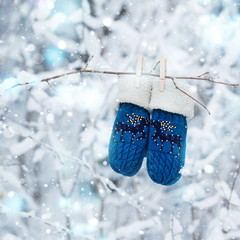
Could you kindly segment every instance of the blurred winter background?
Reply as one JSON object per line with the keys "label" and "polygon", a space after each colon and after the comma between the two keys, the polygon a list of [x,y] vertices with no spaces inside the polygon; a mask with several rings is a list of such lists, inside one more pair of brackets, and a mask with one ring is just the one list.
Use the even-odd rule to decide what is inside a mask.
{"label": "blurred winter background", "polygon": [[[134,178],[127,178],[119,175],[112,171],[108,164],[108,143],[113,122],[116,114],[115,103],[118,78],[110,75],[82,73],[64,77],[51,81],[52,89],[45,83],[39,83],[41,79],[84,67],[92,55],[94,55],[88,69],[123,71],[135,71],[138,53],[147,56],[147,63],[144,72],[150,72],[160,57],[166,56],[168,60],[167,73],[171,76],[197,76],[209,70],[214,77],[220,77],[221,81],[240,83],[240,0],[157,0],[145,1],[129,0],[0,0],[0,217],[0,240],[7,240],[66,240],[132,240],[221,240],[240,239],[240,177],[237,177],[240,161],[240,102],[239,89],[203,81],[192,80],[188,82],[197,89],[197,98],[207,106],[211,112],[210,116],[196,103],[195,116],[189,123],[186,163],[181,180],[173,186],[165,187],[153,183],[146,174],[145,161],[140,172]],[[32,81],[32,85],[10,88],[14,85]],[[159,66],[155,72],[159,73]]]}

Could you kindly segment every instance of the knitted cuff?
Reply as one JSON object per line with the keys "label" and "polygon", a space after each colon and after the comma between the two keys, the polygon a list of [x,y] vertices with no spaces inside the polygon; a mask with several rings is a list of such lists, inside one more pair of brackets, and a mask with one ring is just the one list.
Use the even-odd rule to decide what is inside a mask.
{"label": "knitted cuff", "polygon": [[128,77],[124,76],[119,78],[119,89],[117,98],[118,104],[121,103],[131,103],[142,107],[146,109],[149,109],[149,105],[151,92],[151,82],[149,78],[147,79],[146,77],[142,76],[140,82],[140,86],[138,87],[135,86],[135,81],[136,83],[135,77]]}
{"label": "knitted cuff", "polygon": [[[153,79],[153,88],[152,93],[151,100],[149,105],[150,109],[159,109],[174,113],[180,114],[186,117],[188,120],[194,116],[194,100],[192,99],[188,96],[177,89],[176,88],[172,80],[170,79],[166,79],[165,82],[165,88],[164,92],[160,92],[159,89],[159,80],[157,79]],[[178,87],[190,95],[193,96],[195,95],[193,91],[190,90],[190,86],[188,84],[180,82],[175,80]]]}

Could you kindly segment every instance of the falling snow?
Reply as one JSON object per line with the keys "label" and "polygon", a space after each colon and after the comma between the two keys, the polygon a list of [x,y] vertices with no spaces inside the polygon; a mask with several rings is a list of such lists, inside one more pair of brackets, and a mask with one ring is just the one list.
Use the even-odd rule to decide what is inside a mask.
{"label": "falling snow", "polygon": [[[240,123],[240,89],[214,84],[205,81],[187,80],[196,91],[196,98],[207,106],[211,113],[210,117],[200,105],[196,104],[194,117],[188,124],[187,154],[181,180],[169,188],[152,183],[146,172],[146,158],[139,173],[131,178],[121,176],[112,171],[108,163],[108,145],[112,127],[116,114],[116,104],[117,82],[121,76],[87,73],[67,75],[49,82],[50,86],[41,79],[84,68],[91,57],[94,56],[88,65],[88,69],[135,72],[136,68],[137,56],[141,54],[147,56],[147,61],[143,72],[151,72],[160,57],[168,57],[167,76],[197,76],[208,71],[218,81],[239,83],[240,75],[240,4],[239,0],[217,0],[167,1],[154,0],[150,1],[76,0],[12,0],[0,2],[0,240],[77,240],[81,239],[96,240],[219,240],[240,239],[240,179],[239,175]],[[159,65],[153,72],[159,74]]]}

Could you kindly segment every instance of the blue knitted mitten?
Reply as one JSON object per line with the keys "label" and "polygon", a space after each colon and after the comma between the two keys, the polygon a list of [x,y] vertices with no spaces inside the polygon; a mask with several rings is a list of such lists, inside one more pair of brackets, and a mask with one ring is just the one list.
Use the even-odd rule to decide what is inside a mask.
{"label": "blue knitted mitten", "polygon": [[141,167],[143,159],[144,158],[147,145],[148,138],[149,124],[150,117],[149,116],[149,112],[144,108],[131,103],[122,103],[119,109],[114,123],[111,137],[109,147],[109,163],[112,168],[115,172],[120,173],[125,176],[133,176],[138,172]]}
{"label": "blue knitted mitten", "polygon": [[182,115],[174,113],[167,112],[159,109],[154,109],[152,113],[152,117],[150,122],[149,139],[147,161],[147,170],[150,177],[154,182],[164,185],[171,185],[175,183],[180,179],[181,175],[180,171],[184,165],[185,161],[186,140],[187,128],[187,123],[186,118]]}
{"label": "blue knitted mitten", "polygon": [[[177,89],[173,81],[165,81],[165,88],[163,92],[159,92],[159,80],[154,79],[152,83],[152,87],[151,100],[149,106],[152,111],[152,117],[150,123],[148,148],[147,163],[147,170],[150,177],[154,182],[164,185],[171,185],[177,182],[181,176],[181,170],[184,165],[185,160],[187,125],[187,121],[193,117],[194,113],[194,101],[185,94]],[[178,87],[190,95],[194,95],[193,89],[187,84],[175,81]]]}

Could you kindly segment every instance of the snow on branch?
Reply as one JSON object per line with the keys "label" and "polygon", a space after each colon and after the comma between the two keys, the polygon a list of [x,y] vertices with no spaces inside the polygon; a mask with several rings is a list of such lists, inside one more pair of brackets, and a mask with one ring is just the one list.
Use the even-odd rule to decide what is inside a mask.
{"label": "snow on branch", "polygon": [[32,211],[28,212],[21,212],[20,215],[24,218],[31,218],[50,227],[54,229],[59,233],[68,233],[69,231],[70,230],[61,225],[57,222],[58,223],[52,223],[36,216],[35,217],[35,213]]}
{"label": "snow on branch", "polygon": [[142,212],[147,216],[149,215],[149,218],[153,218],[152,219],[157,225],[157,223],[152,215],[146,213],[146,207],[141,204],[131,196],[129,195],[124,191],[116,186],[110,179],[100,175],[94,171],[93,167],[84,159],[84,154],[81,154],[82,158],[77,157],[70,155],[66,153],[60,153],[51,146],[48,144],[46,144],[39,140],[29,135],[25,137],[27,137],[37,142],[42,147],[56,155],[59,160],[63,163],[62,159],[67,158],[87,168],[90,172],[94,178],[99,180],[108,192],[110,192],[114,191],[120,196],[126,198],[127,202],[131,205],[138,210]]}
{"label": "snow on branch", "polygon": [[[61,225],[57,222],[56,223],[52,223],[36,216],[34,211],[25,212],[23,211],[19,213],[20,216],[24,218],[33,219],[52,228],[54,229],[59,233],[64,233],[69,232],[69,229],[68,229]],[[7,213],[12,210],[7,206],[5,205],[0,203],[0,213],[6,214]]]}
{"label": "snow on branch", "polygon": [[[46,82],[49,86],[52,90],[53,89],[52,84],[51,86],[50,81],[63,77],[79,73],[89,73],[93,74],[96,73],[100,74],[117,75],[117,76],[124,75],[136,75],[136,73],[134,72],[128,72],[108,71],[94,70],[87,69],[88,66],[93,57],[93,55],[86,64],[84,68],[64,73],[50,77],[42,79],[39,81],[32,81],[30,82],[24,81],[19,82],[13,81],[13,84],[7,84],[8,88],[4,90],[10,90],[15,87],[33,84],[39,82]],[[175,79],[187,80],[193,80],[208,81],[214,84],[220,84],[235,87],[239,87],[240,83],[230,83],[218,81],[215,81],[213,77],[211,76],[209,72],[206,72],[196,77],[180,77],[166,76],[165,75],[166,79],[171,79],[173,82],[177,90],[181,91],[181,92],[189,97],[203,107],[208,113],[210,116],[210,112],[204,104],[200,102],[192,96],[184,91],[179,87],[177,85],[175,81]],[[142,75],[147,76],[160,78],[160,74],[152,74],[152,71],[155,70],[159,63],[158,61],[154,68],[149,72],[151,73],[142,73]],[[0,97],[1,95],[1,89],[5,87],[0,87]],[[204,76],[209,76],[207,77]]]}
{"label": "snow on branch", "polygon": [[[203,80],[208,81],[215,84],[220,84],[235,87],[239,87],[240,85],[240,84],[230,83],[218,81],[215,81],[213,77],[211,77],[209,72],[206,72],[196,77],[179,77],[165,76],[167,79],[171,79],[175,85],[176,89],[180,91],[189,97],[203,107],[208,113],[210,116],[210,112],[205,105],[200,102],[192,96],[187,93],[177,86],[175,81],[173,80],[175,79],[179,79],[186,80],[184,79],[197,80]],[[74,74],[79,73],[96,73],[101,74],[118,75],[116,76],[125,75],[136,75],[136,73],[134,72],[124,72],[108,71],[92,70],[88,70],[86,69],[89,63],[89,61],[86,66],[82,69],[81,70],[77,70],[61,74],[51,77],[43,79],[39,82],[44,82],[48,83],[51,88],[53,88],[52,87],[49,82],[49,81]],[[154,74],[150,73],[142,73],[142,75],[147,76],[156,77],[160,78],[160,74]],[[202,76],[207,76],[205,75],[209,75],[209,77],[204,77]],[[153,68],[155,69],[157,65]]]}

